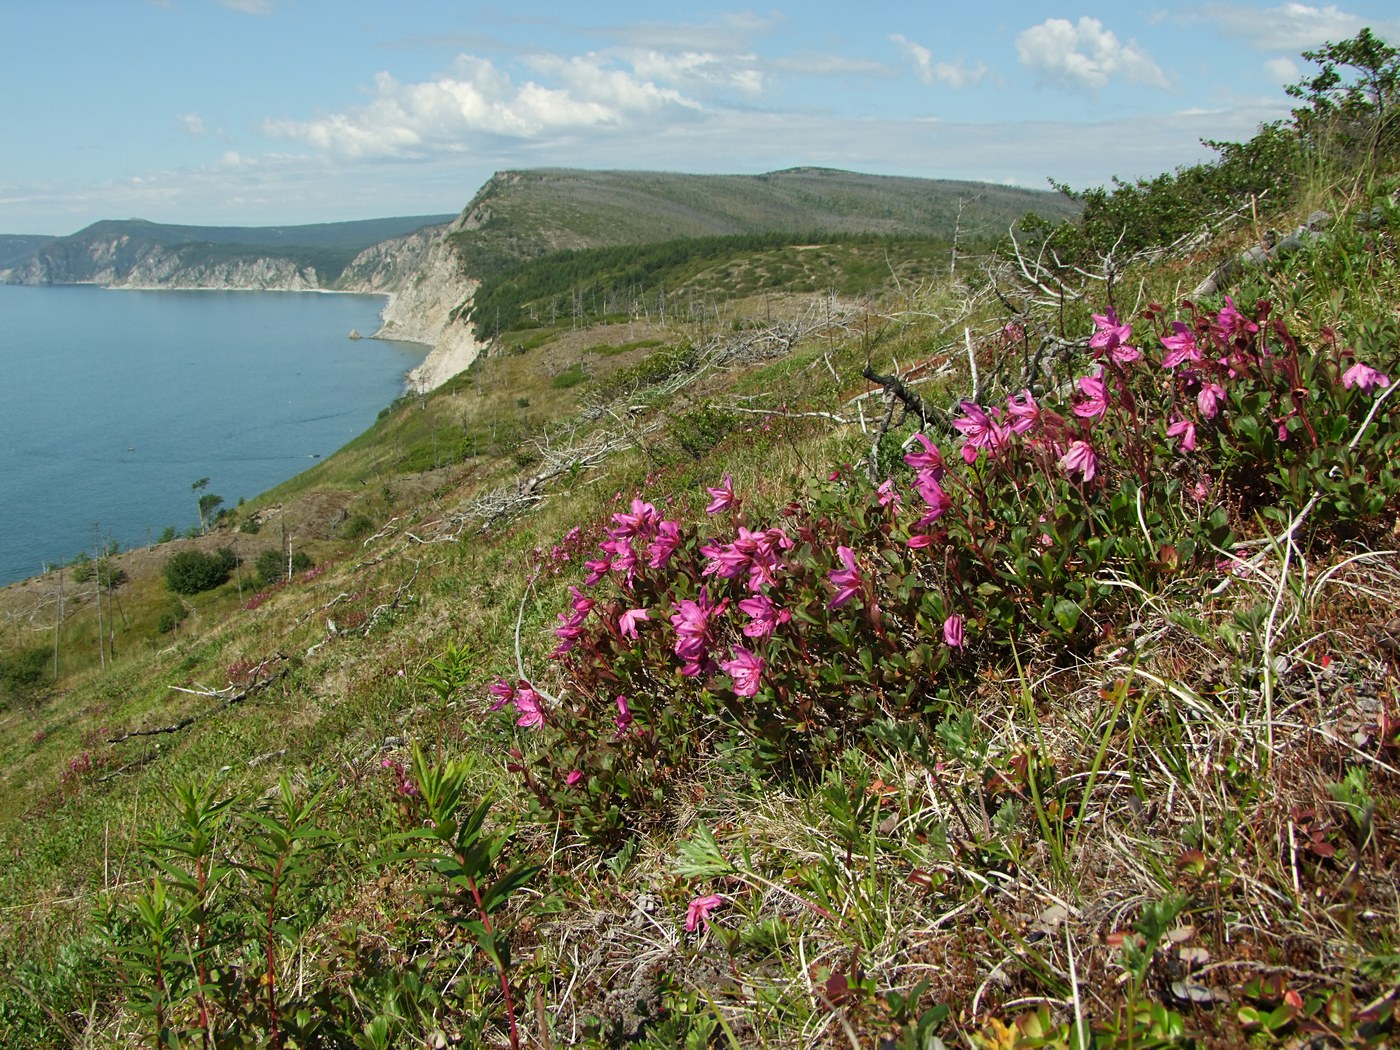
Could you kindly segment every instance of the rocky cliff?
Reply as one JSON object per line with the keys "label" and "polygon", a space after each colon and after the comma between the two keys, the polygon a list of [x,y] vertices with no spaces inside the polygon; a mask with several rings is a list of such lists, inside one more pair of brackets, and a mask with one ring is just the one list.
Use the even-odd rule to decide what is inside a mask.
{"label": "rocky cliff", "polygon": [[409,373],[409,385],[419,393],[436,388],[470,365],[481,349],[466,322],[452,319],[467,307],[478,283],[465,276],[460,259],[447,235],[460,225],[461,219],[455,224],[426,229],[376,245],[359,254],[346,269],[337,283],[340,290],[389,294],[391,298],[381,314],[382,325],[374,337],[425,343],[433,347],[425,361]]}

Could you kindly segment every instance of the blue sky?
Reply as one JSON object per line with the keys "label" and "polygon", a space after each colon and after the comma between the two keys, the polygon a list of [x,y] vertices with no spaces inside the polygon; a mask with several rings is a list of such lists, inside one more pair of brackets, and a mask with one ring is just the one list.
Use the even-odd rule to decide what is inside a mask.
{"label": "blue sky", "polygon": [[529,0],[507,3],[359,0],[1,0],[7,44],[0,67],[0,233],[70,233],[97,219],[139,217],[163,222],[264,225],[459,211],[496,169],[548,166],[749,173],[818,164],[874,173],[978,179],[1044,188],[1047,176],[1079,187],[1157,173],[1207,156],[1198,139],[1241,139],[1289,110],[1281,85],[1302,75],[1300,51],[1370,26],[1389,42],[1400,42],[1400,19],[1391,0],[1144,5],[1086,2],[1060,7],[1025,2],[950,3],[904,0],[777,0],[752,9],[732,4]]}

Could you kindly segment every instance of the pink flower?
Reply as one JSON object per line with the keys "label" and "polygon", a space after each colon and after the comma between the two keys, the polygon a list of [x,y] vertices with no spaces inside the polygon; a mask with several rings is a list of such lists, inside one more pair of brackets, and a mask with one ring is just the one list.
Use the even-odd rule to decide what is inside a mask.
{"label": "pink flower", "polygon": [[951,648],[961,649],[964,644],[964,626],[962,616],[954,614],[947,617],[943,625],[943,637],[945,644]]}
{"label": "pink flower", "polygon": [[604,578],[611,569],[611,559],[606,555],[602,559],[586,561],[584,566],[590,572],[585,581],[585,586],[594,586]]}
{"label": "pink flower", "polygon": [[838,588],[829,605],[831,609],[838,609],[856,595],[862,584],[861,575],[856,565],[853,551],[847,546],[838,546],[837,551],[838,556],[845,567],[831,572],[829,576],[830,581]]}
{"label": "pink flower", "polygon": [[679,523],[672,520],[662,520],[659,525],[657,534],[648,547],[648,567],[655,569],[665,569],[671,558],[682,542]]}
{"label": "pink flower", "polygon": [[1217,316],[1217,324],[1227,338],[1239,330],[1253,333],[1258,331],[1258,326],[1253,322],[1247,320],[1237,309],[1231,297],[1227,295],[1224,300],[1225,304]]}
{"label": "pink flower", "polygon": [[882,507],[894,506],[896,513],[902,504],[902,498],[895,489],[893,479],[888,479],[877,488],[877,496],[879,503]]}
{"label": "pink flower", "polygon": [[913,534],[906,541],[906,545],[912,549],[921,549],[931,546],[933,542],[933,536],[926,534]]}
{"label": "pink flower", "polygon": [[1008,400],[1007,413],[1012,418],[1011,429],[1015,432],[1023,435],[1036,427],[1040,421],[1040,409],[1028,388],[1017,395],[1011,396]]}
{"label": "pink flower", "polygon": [[575,769],[569,772],[564,779],[567,786],[572,787],[577,786],[583,779],[583,774],[581,770]]}
{"label": "pink flower", "polygon": [[1225,391],[1219,383],[1210,382],[1203,385],[1197,396],[1198,406],[1203,416],[1207,419],[1214,419],[1218,413],[1225,396]]}
{"label": "pink flower", "polygon": [[1104,315],[1091,315],[1097,330],[1090,340],[1089,346],[1098,351],[1106,351],[1115,361],[1125,364],[1135,361],[1140,357],[1140,351],[1135,347],[1128,344],[1127,340],[1131,338],[1131,325],[1120,323],[1114,310],[1110,308]]}
{"label": "pink flower", "polygon": [[1167,368],[1174,368],[1185,362],[1201,362],[1202,355],[1196,343],[1194,334],[1188,326],[1179,321],[1172,321],[1173,335],[1161,338],[1161,342],[1169,351],[1162,360],[1162,367]]}
{"label": "pink flower", "polygon": [[732,676],[734,692],[739,696],[752,697],[759,691],[761,673],[764,667],[764,661],[755,654],[743,646],[735,645],[733,649],[733,659],[720,662],[720,668]]}
{"label": "pink flower", "polygon": [[712,604],[703,588],[698,600],[684,599],[678,604],[676,613],[672,615],[671,622],[677,633],[674,651],[683,662],[681,673],[689,678],[699,675],[705,668],[713,641],[710,632],[710,620],[726,603],[721,603],[718,607]]}
{"label": "pink flower", "polygon": [[1344,388],[1349,389],[1356,387],[1368,393],[1377,387],[1384,388],[1389,387],[1390,381],[1388,376],[1358,361],[1343,374],[1342,380]]}
{"label": "pink flower", "polygon": [[625,733],[632,723],[634,718],[626,699],[625,695],[617,695],[616,702],[619,714],[615,717],[615,724],[619,735]]}
{"label": "pink flower", "polygon": [[1090,444],[1082,440],[1074,440],[1070,445],[1068,450],[1057,464],[1069,474],[1080,473],[1085,483],[1092,481],[1097,472],[1098,458]]}
{"label": "pink flower", "polygon": [[488,711],[497,711],[513,700],[516,694],[516,687],[502,679],[499,679],[488,688],[488,692],[495,698],[489,706]]}
{"label": "pink flower", "polygon": [[514,699],[516,709],[520,716],[517,720],[516,725],[527,728],[534,728],[543,725],[543,713],[538,693],[529,686],[522,683]]}
{"label": "pink flower", "polygon": [[927,472],[921,472],[916,483],[917,491],[929,509],[913,527],[921,528],[935,521],[952,506],[951,501],[932,474]]}
{"label": "pink flower", "polygon": [[940,480],[944,472],[944,463],[940,452],[923,433],[916,433],[913,438],[923,446],[922,451],[907,452],[903,458],[905,463],[916,470],[926,470],[935,472]]}
{"label": "pink flower", "polygon": [[735,496],[730,475],[726,472],[719,487],[707,487],[706,491],[711,497],[711,501],[706,508],[706,514],[715,514],[729,509],[735,504]]}
{"label": "pink flower", "polygon": [[638,639],[637,624],[641,622],[650,620],[649,614],[645,608],[628,609],[620,615],[618,628],[623,636],[634,639]]}
{"label": "pink flower", "polygon": [[707,927],[709,915],[724,903],[724,898],[717,894],[712,894],[695,898],[689,903],[685,925],[686,932],[695,932],[703,922]]}
{"label": "pink flower", "polygon": [[592,610],[596,604],[596,600],[584,595],[574,586],[570,585],[569,589],[571,598],[571,605],[575,612],[585,614]]}
{"label": "pink flower", "polygon": [[1073,406],[1074,414],[1083,418],[1095,418],[1104,414],[1107,408],[1107,389],[1104,369],[1101,367],[1095,376],[1082,377],[1076,382],[1085,399]]}
{"label": "pink flower", "polygon": [[1166,433],[1168,437],[1179,437],[1182,450],[1188,452],[1193,451],[1196,446],[1195,424],[1185,418],[1178,418],[1168,426]]}
{"label": "pink flower", "polygon": [[787,610],[779,610],[769,597],[761,595],[739,601],[738,608],[750,617],[750,621],[741,630],[746,637],[761,638],[769,636],[778,625],[788,623],[792,614]]}
{"label": "pink flower", "polygon": [[[952,420],[952,426],[966,437],[961,453],[965,461],[970,464],[976,460],[979,449],[986,448],[990,457],[995,458],[1009,442],[1010,429],[994,420],[985,409],[971,401],[963,400],[959,406],[962,416]],[[999,413],[999,409],[994,408],[992,413]]]}

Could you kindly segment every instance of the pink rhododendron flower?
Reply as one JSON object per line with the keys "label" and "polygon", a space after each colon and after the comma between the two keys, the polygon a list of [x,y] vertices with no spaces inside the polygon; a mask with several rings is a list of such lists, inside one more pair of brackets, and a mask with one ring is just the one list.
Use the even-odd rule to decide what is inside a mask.
{"label": "pink rhododendron flower", "polygon": [[1089,346],[1097,351],[1106,352],[1117,362],[1125,364],[1135,361],[1140,357],[1140,350],[1126,342],[1131,338],[1131,325],[1120,323],[1114,310],[1110,308],[1104,315],[1091,315],[1097,330],[1090,340]]}
{"label": "pink rhododendron flower", "polygon": [[837,554],[845,568],[834,570],[829,574],[829,579],[838,588],[829,605],[831,609],[838,609],[856,595],[862,584],[861,575],[857,567],[852,549],[845,546],[838,546]]}
{"label": "pink rhododendron flower", "polygon": [[724,898],[716,893],[710,895],[697,897],[690,902],[688,907],[685,928],[687,932],[695,932],[702,923],[707,926],[709,915],[724,903]]}
{"label": "pink rhododendron flower", "polygon": [[593,609],[596,604],[596,600],[585,595],[574,586],[570,584],[569,588],[571,603],[571,607],[578,613],[586,614]]}
{"label": "pink rhododendron flower", "polygon": [[735,496],[732,486],[732,479],[727,471],[719,487],[707,487],[706,491],[711,496],[711,501],[706,508],[706,514],[715,514],[729,509],[735,504]]}
{"label": "pink rhododendron flower", "polygon": [[921,549],[932,545],[933,541],[933,536],[926,534],[913,534],[906,541],[906,545],[912,549]]}
{"label": "pink rhododendron flower", "polygon": [[569,772],[564,779],[567,786],[572,787],[577,786],[583,779],[583,774],[581,770],[575,769]]}
{"label": "pink rhododendron flower", "polygon": [[[966,462],[970,464],[976,460],[979,449],[985,448],[994,459],[1009,442],[1010,429],[997,421],[985,409],[971,401],[963,400],[959,406],[962,416],[952,419],[952,426],[964,435],[965,440],[960,453]],[[993,409],[993,413],[999,413],[999,409]]]}
{"label": "pink rhododendron flower", "polygon": [[648,547],[648,567],[655,569],[665,569],[671,558],[682,542],[679,523],[670,519],[659,522],[657,534]]}
{"label": "pink rhododendron flower", "polygon": [[1095,418],[1104,414],[1107,408],[1107,387],[1104,369],[1101,367],[1096,375],[1083,377],[1078,380],[1077,384],[1083,396],[1083,400],[1073,406],[1074,414],[1083,418]]}
{"label": "pink rhododendron flower", "polygon": [[733,649],[733,659],[720,662],[720,668],[732,676],[734,692],[739,696],[751,697],[757,694],[760,684],[760,679],[764,666],[764,661],[755,654],[743,646],[735,645]]}
{"label": "pink rhododendron flower", "polygon": [[882,507],[894,506],[896,513],[902,504],[902,498],[895,488],[893,479],[888,479],[877,488],[877,498]]}
{"label": "pink rhododendron flower", "polygon": [[694,677],[704,670],[713,641],[710,631],[710,619],[721,610],[728,601],[716,605],[711,602],[706,592],[702,590],[697,600],[684,599],[678,604],[676,613],[672,615],[671,622],[677,633],[674,651],[683,662],[681,673],[688,677]]}
{"label": "pink rhododendron flower", "polygon": [[1358,361],[1348,369],[1342,376],[1343,387],[1349,389],[1356,387],[1365,392],[1370,392],[1377,387],[1384,388],[1389,387],[1390,381],[1388,376]]}
{"label": "pink rhododendron flower", "polygon": [[611,559],[606,556],[602,559],[586,561],[584,566],[590,572],[585,581],[585,586],[594,586],[604,578],[611,569]]}
{"label": "pink rhododendron flower", "polygon": [[1028,388],[1017,395],[1012,396],[1008,399],[1007,412],[1012,420],[1010,426],[1013,431],[1023,435],[1036,428],[1040,421],[1041,411]]}
{"label": "pink rhododendron flower", "polygon": [[1225,398],[1224,388],[1218,383],[1210,382],[1203,385],[1197,396],[1198,407],[1205,419],[1215,419]]}
{"label": "pink rhododendron flower", "polygon": [[516,692],[515,686],[499,678],[495,683],[488,687],[488,691],[494,698],[487,710],[497,711],[514,699]]}
{"label": "pink rhododendron flower", "polygon": [[1194,334],[1188,326],[1179,321],[1172,322],[1173,335],[1160,339],[1169,352],[1163,357],[1162,364],[1164,368],[1174,368],[1186,361],[1197,363],[1202,360],[1202,355],[1196,343]]}
{"label": "pink rhododendron flower", "polygon": [[650,620],[649,614],[645,608],[629,609],[622,613],[619,619],[619,631],[623,636],[634,639],[638,639],[637,624]]}
{"label": "pink rhododendron flower", "polygon": [[946,645],[952,648],[961,649],[964,644],[964,627],[963,618],[956,613],[946,618],[943,625],[943,638]]}
{"label": "pink rhododendron flower", "polygon": [[922,432],[914,434],[914,440],[922,444],[922,450],[906,453],[903,458],[905,463],[916,470],[926,470],[934,472],[939,481],[944,473],[944,464],[941,453]]}
{"label": "pink rhododendron flower", "polygon": [[639,498],[635,498],[631,501],[630,512],[613,514],[614,527],[608,530],[610,536],[615,539],[624,539],[639,535],[645,538],[654,534],[661,520],[659,513],[654,505]]}
{"label": "pink rhododendron flower", "polygon": [[1241,330],[1252,333],[1258,332],[1258,325],[1247,319],[1239,312],[1230,296],[1225,296],[1225,304],[1217,316],[1217,325],[1226,337],[1232,336],[1235,332]]}
{"label": "pink rhododendron flower", "polygon": [[1070,445],[1068,450],[1057,464],[1069,474],[1080,473],[1085,483],[1092,481],[1098,469],[1098,457],[1089,443],[1082,440],[1074,440]]}
{"label": "pink rhododendron flower", "polygon": [[743,626],[742,632],[746,637],[761,638],[769,636],[778,625],[788,623],[792,614],[787,610],[780,610],[767,595],[758,595],[738,602],[738,608],[750,617],[749,622]]}
{"label": "pink rhododendron flower", "polygon": [[951,501],[932,474],[927,472],[921,472],[916,481],[917,491],[929,509],[915,524],[914,528],[921,528],[934,522],[952,506]]}
{"label": "pink rhododendron flower", "polygon": [[1178,418],[1168,426],[1166,433],[1168,437],[1180,437],[1180,444],[1183,451],[1189,452],[1194,450],[1196,446],[1195,424],[1185,418]]}
{"label": "pink rhododendron flower", "polygon": [[514,703],[519,716],[516,723],[519,727],[534,728],[543,725],[543,711],[538,693],[529,686],[522,683],[515,696]]}
{"label": "pink rhododendron flower", "polygon": [[616,699],[618,714],[615,718],[615,724],[619,735],[625,733],[632,723],[634,717],[627,702],[625,695],[618,695]]}

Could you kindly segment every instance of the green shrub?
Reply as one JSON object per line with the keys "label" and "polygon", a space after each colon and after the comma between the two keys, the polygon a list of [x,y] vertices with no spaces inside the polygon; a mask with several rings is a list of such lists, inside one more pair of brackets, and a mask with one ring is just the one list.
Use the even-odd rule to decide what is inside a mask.
{"label": "green shrub", "polygon": [[698,459],[719,444],[737,426],[737,417],[732,413],[708,405],[686,413],[676,419],[672,429],[677,442],[691,456]]}
{"label": "green shrub", "polygon": [[349,518],[341,527],[340,534],[342,538],[351,540],[361,538],[368,535],[374,531],[374,521],[367,515],[363,513],[357,513]]}
{"label": "green shrub", "polygon": [[586,380],[587,376],[581,364],[575,363],[553,378],[552,385],[555,389],[568,389],[578,385]]}
{"label": "green shrub", "polygon": [[46,646],[35,646],[0,656],[0,702],[6,707],[17,700],[31,696],[44,680],[53,654]]}
{"label": "green shrub", "polygon": [[[255,566],[261,586],[288,579],[288,560],[282,551],[276,548],[270,548],[260,553],[255,562]],[[297,551],[291,555],[290,569],[292,574],[305,571],[312,567],[313,561],[305,552]]]}
{"label": "green shrub", "polygon": [[226,582],[239,560],[230,548],[221,548],[211,553],[189,550],[174,554],[166,563],[163,572],[167,584],[172,591],[178,594],[192,595],[212,589]]}
{"label": "green shrub", "polygon": [[188,610],[182,605],[177,605],[172,606],[161,614],[157,623],[157,630],[163,634],[173,633],[188,615]]}

